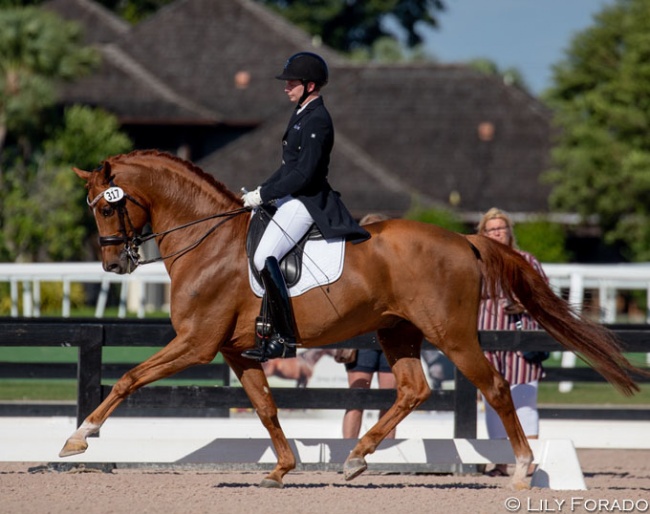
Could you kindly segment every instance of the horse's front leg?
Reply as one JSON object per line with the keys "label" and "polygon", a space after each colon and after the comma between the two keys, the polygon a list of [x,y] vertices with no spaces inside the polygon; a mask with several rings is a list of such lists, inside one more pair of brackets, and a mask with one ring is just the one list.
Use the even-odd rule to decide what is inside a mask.
{"label": "horse's front leg", "polygon": [[[105,421],[124,399],[142,386],[170,376],[191,366],[199,364],[206,364],[212,361],[219,345],[210,343],[212,339],[206,333],[199,337],[195,334],[190,337],[178,335],[165,347],[145,361],[126,373],[116,382],[108,396],[102,402],[83,422],[78,428],[67,440],[58,456],[65,457],[85,452],[88,446],[87,439],[90,435],[98,432]],[[203,346],[195,343],[199,340],[204,341]]]}
{"label": "horse's front leg", "polygon": [[378,339],[395,376],[397,385],[397,398],[394,404],[360,440],[350,453],[344,464],[344,476],[346,480],[352,480],[367,469],[365,456],[373,453],[384,438],[410,413],[430,396],[431,391],[423,372],[420,356],[420,350],[422,338],[421,332],[409,323],[404,322],[393,329],[383,329],[378,332]]}
{"label": "horse's front leg", "polygon": [[296,466],[296,460],[292,450],[280,425],[277,414],[277,407],[271,393],[266,376],[260,364],[244,357],[240,353],[223,350],[223,356],[240,381],[260,419],[269,434],[277,455],[278,461],[274,470],[261,482],[260,487],[279,488],[283,487],[283,477]]}

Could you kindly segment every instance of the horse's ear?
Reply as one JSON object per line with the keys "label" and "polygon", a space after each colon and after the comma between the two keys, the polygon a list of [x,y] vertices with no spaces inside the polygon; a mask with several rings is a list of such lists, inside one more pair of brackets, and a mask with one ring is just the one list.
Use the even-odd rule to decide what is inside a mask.
{"label": "horse's ear", "polygon": [[108,183],[111,179],[111,175],[112,171],[110,162],[105,160],[102,164],[104,173],[105,182]]}
{"label": "horse's ear", "polygon": [[91,172],[86,171],[75,167],[73,167],[73,170],[77,176],[86,181],[90,181],[89,180],[91,176]]}

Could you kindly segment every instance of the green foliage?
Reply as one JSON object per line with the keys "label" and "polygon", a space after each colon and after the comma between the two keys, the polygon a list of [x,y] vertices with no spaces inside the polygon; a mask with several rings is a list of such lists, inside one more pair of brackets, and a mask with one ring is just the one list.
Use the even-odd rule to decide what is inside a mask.
{"label": "green foliage", "polygon": [[[63,292],[63,288],[62,283],[42,282],[40,285],[40,307],[42,315],[58,315],[62,312]],[[70,304],[73,309],[81,308],[85,303],[86,296],[83,285],[78,283],[72,283],[70,286]],[[11,312],[11,300],[9,284],[3,282],[0,286],[0,316],[8,316]],[[18,301],[18,310],[22,313],[22,294],[19,294]],[[20,289],[22,292],[22,284],[18,284]]]}
{"label": "green foliage", "polygon": [[[21,134],[38,128],[42,122],[42,112],[55,103],[54,80],[70,80],[88,73],[99,61],[98,53],[93,48],[80,46],[81,36],[81,28],[75,23],[64,21],[53,13],[34,7],[0,9],[0,128]],[[0,147],[3,142],[0,136]]]}
{"label": "green foliage", "polygon": [[[45,147],[53,162],[57,164],[66,166],[70,164],[82,169],[95,169],[107,156],[127,152],[132,148],[132,143],[126,135],[119,131],[119,122],[115,116],[105,111],[84,106],[73,106],[65,110],[63,126],[57,128],[52,138],[45,142]],[[66,176],[75,178],[75,187],[79,184],[78,178],[68,170]]]}
{"label": "green foliage", "polygon": [[414,207],[409,210],[404,217],[408,219],[414,220],[436,225],[451,231],[461,233],[466,232],[464,225],[458,216],[453,211],[442,209],[425,209],[418,207]]}
{"label": "green foliage", "polygon": [[469,67],[477,71],[486,75],[497,76],[501,77],[504,83],[508,85],[513,85],[524,91],[531,91],[525,80],[521,72],[515,68],[511,68],[501,69],[493,60],[485,58],[478,58],[468,61],[467,63]]}
{"label": "green foliage", "polygon": [[519,248],[532,254],[541,262],[548,263],[565,263],[570,261],[570,254],[566,249],[566,236],[564,227],[556,223],[552,223],[544,220],[538,220],[529,222],[519,223],[514,226],[515,237]]}
{"label": "green foliage", "polygon": [[103,111],[86,107],[74,106],[65,111],[61,126],[51,129],[52,137],[40,143],[43,147],[32,159],[18,158],[6,169],[4,191],[0,192],[3,202],[0,206],[0,219],[3,228],[2,255],[8,260],[34,261],[45,260],[65,261],[82,258],[83,245],[89,232],[93,229],[93,223],[87,212],[84,190],[75,174],[71,170],[72,165],[92,170],[108,155],[129,151],[132,145],[128,138],[117,131],[118,123],[115,117]]}
{"label": "green foliage", "polygon": [[551,197],[551,205],[557,209],[576,212],[584,216],[597,215],[607,243],[622,242],[626,247],[625,254],[634,261],[650,261],[650,205],[647,201],[650,191],[650,3],[645,0],[617,0],[598,14],[592,27],[578,34],[571,43],[565,59],[554,67],[554,86],[545,93],[545,98],[556,114],[556,123],[559,129],[557,144],[553,152],[553,168],[544,176],[554,187]]}
{"label": "green foliage", "polygon": [[382,37],[390,35],[382,25],[383,17],[389,15],[396,21],[405,32],[409,49],[415,47],[422,42],[422,38],[416,30],[416,23],[436,27],[437,23],[431,12],[444,10],[445,6],[443,0],[367,0],[363,1],[323,0],[257,0],[261,3],[273,8],[292,23],[300,27],[308,33],[318,37],[329,46],[346,53],[359,48],[370,48],[374,42]]}
{"label": "green foliage", "polygon": [[126,20],[132,23],[138,23],[152,14],[162,7],[172,2],[174,0],[96,0],[101,4],[120,15]]}
{"label": "green foliage", "polygon": [[81,30],[77,24],[64,21],[52,13],[35,7],[0,9],[0,150],[0,258],[4,261],[67,260],[81,257],[83,244],[91,224],[86,213],[83,189],[70,169],[73,165],[92,169],[109,154],[125,152],[132,147],[127,138],[118,132],[117,119],[103,112],[85,107],[74,107],[66,110],[62,118],[54,108],[57,81],[75,79],[88,73],[98,64],[99,55],[93,48],[81,46]]}
{"label": "green foliage", "polygon": [[361,62],[389,63],[414,62],[428,62],[432,61],[432,57],[428,56],[424,49],[421,45],[416,47],[411,50],[405,50],[398,40],[393,37],[384,36],[374,41],[370,47],[357,48],[350,53],[349,57],[352,61]]}

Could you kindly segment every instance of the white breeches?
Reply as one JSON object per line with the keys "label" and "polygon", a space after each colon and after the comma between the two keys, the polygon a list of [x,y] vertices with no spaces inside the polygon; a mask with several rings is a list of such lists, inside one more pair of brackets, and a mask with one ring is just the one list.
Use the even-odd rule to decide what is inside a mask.
{"label": "white breeches", "polygon": [[291,196],[286,196],[276,201],[277,210],[266,229],[261,239],[254,256],[254,265],[258,271],[263,270],[266,258],[271,256],[276,257],[279,262],[289,251],[307,232],[314,222],[311,216],[302,202]]}
{"label": "white breeches", "polygon": [[[527,437],[539,435],[539,413],[537,407],[538,388],[539,384],[537,380],[528,383],[513,385],[510,386],[512,397],[516,412],[524,432]],[[489,439],[503,439],[507,438],[506,432],[499,417],[493,408],[485,401],[485,419]]]}

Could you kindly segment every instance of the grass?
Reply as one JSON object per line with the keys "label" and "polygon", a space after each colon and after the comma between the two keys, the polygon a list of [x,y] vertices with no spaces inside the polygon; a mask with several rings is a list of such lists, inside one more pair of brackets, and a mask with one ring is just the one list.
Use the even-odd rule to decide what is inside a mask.
{"label": "grass", "polygon": [[[77,397],[77,381],[73,379],[0,379],[0,401],[75,401]],[[0,347],[0,362],[27,363],[77,363],[77,349],[68,347]],[[143,361],[160,349],[159,347],[104,347],[102,359],[105,364],[136,364]],[[155,385],[166,386],[181,386],[186,385],[209,386],[221,385],[219,381],[205,380],[191,380],[170,378],[156,382]],[[213,362],[222,364],[223,358],[218,354]],[[110,385],[116,381],[104,379],[103,384]]]}
{"label": "grass", "polygon": [[574,383],[572,391],[568,393],[561,393],[558,389],[558,384],[549,382],[545,383],[541,380],[539,390],[538,403],[541,405],[545,404],[560,405],[588,405],[611,406],[634,406],[643,405],[650,406],[650,387],[647,383],[641,387],[641,391],[633,396],[629,397],[625,396],[620,393],[612,386],[606,383]]}
{"label": "grass", "polygon": [[[576,405],[626,405],[631,406],[646,405],[650,406],[650,384],[643,385],[641,392],[631,397],[622,396],[613,386],[606,383],[575,383],[571,393],[560,393],[556,383],[542,381],[539,390],[539,404]],[[0,379],[0,401],[20,400],[41,401],[75,401],[77,393],[76,380],[54,379]],[[0,347],[0,362],[34,362],[77,362],[77,350],[73,348],[36,347]],[[141,362],[157,351],[159,348],[145,347],[105,347],[103,351],[103,362],[108,363],[116,363],[125,364]],[[158,381],[156,385],[219,385],[212,381],[196,381],[173,379]],[[645,365],[645,354],[629,354],[628,358],[638,365]],[[559,366],[559,359],[552,358],[547,361],[547,366]],[[213,362],[224,362],[219,354]],[[578,361],[577,366],[587,366],[582,361]],[[113,382],[105,380],[106,385]]]}
{"label": "grass", "polygon": [[[590,405],[613,406],[650,406],[650,388],[647,384],[642,388],[641,392],[631,397],[624,396],[610,385],[605,383],[574,383],[573,390],[569,393],[563,393],[559,392],[557,383],[545,383],[541,381],[539,391],[539,405]],[[76,380],[57,379],[0,379],[0,401],[75,401],[77,394],[77,385]],[[168,379],[156,382],[156,385],[185,385],[214,386],[219,384],[212,381]],[[111,384],[111,380],[104,383]]]}
{"label": "grass", "polygon": [[[627,405],[632,406],[645,405],[650,406],[650,384],[643,385],[641,392],[631,397],[625,397],[608,383],[574,383],[573,390],[569,393],[559,392],[557,383],[545,382],[541,380],[539,391],[539,404],[576,405]],[[76,400],[77,390],[76,380],[56,379],[0,379],[0,401],[72,401]],[[0,362],[38,363],[42,362],[61,363],[73,363],[77,361],[77,349],[62,347],[0,347]],[[114,364],[140,363],[157,351],[160,347],[105,347],[103,351],[103,362]],[[156,383],[156,385],[219,385],[212,381],[194,381],[174,379],[167,379]],[[646,353],[632,353],[626,355],[635,365],[646,366]],[[544,363],[548,367],[560,367],[560,360],[555,356]],[[94,311],[75,312],[74,316],[94,315]],[[587,365],[578,359],[576,366],[583,367]],[[221,355],[217,355],[214,362],[223,362]],[[167,317],[166,313],[157,313],[158,317]],[[113,382],[105,381],[107,385]]]}
{"label": "grass", "polygon": [[4,379],[0,381],[0,401],[76,401],[77,395],[77,385],[76,380],[56,379],[39,380],[29,379]]}

